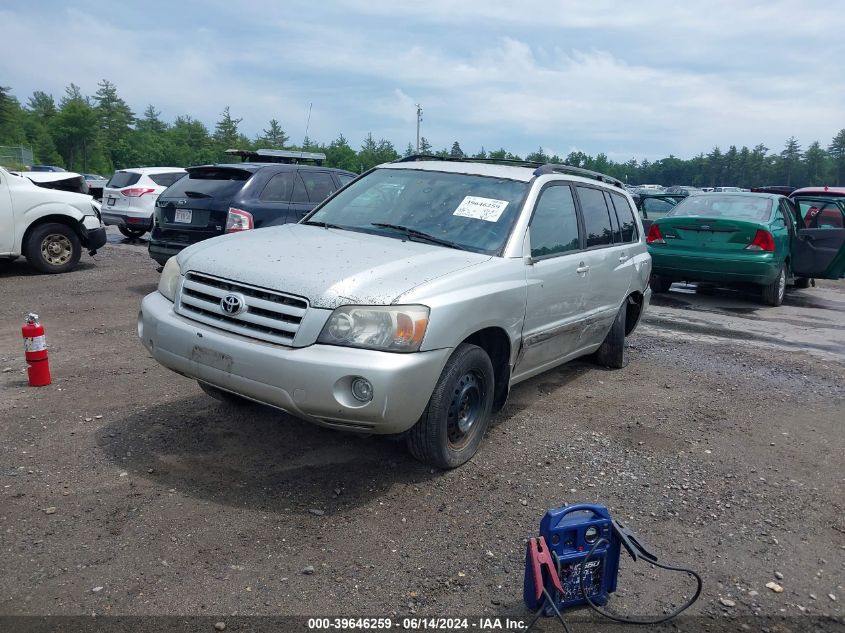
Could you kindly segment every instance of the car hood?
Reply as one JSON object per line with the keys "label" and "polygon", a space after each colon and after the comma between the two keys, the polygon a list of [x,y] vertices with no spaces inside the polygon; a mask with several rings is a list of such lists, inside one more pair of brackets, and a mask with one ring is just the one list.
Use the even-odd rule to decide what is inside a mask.
{"label": "car hood", "polygon": [[222,236],[198,243],[182,251],[177,257],[182,272],[197,271],[238,282],[306,297],[312,306],[330,309],[349,304],[389,305],[400,295],[420,285],[455,271],[488,261],[491,256],[377,235],[299,224],[288,224]]}

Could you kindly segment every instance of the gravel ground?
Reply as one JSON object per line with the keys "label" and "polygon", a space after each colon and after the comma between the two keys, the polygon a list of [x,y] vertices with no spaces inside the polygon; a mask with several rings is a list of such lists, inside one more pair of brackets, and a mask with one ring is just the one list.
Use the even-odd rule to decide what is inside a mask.
{"label": "gravel ground", "polygon": [[[143,243],[112,238],[100,254],[66,276],[38,276],[21,261],[0,271],[2,328],[0,332],[0,499],[0,614],[359,615],[527,615],[521,602],[525,543],[548,508],[576,502],[603,502],[665,560],[699,569],[706,586],[692,613],[709,617],[843,615],[845,554],[845,432],[845,344],[833,334],[813,343],[806,332],[845,331],[845,282],[824,282],[818,288],[794,292],[783,308],[765,309],[740,294],[718,291],[701,296],[684,286],[661,298],[630,342],[630,366],[615,372],[577,361],[517,386],[474,460],[453,472],[434,471],[411,460],[400,443],[320,429],[258,404],[237,408],[211,401],[193,382],[159,367],[136,340],[135,318],[141,296],[154,290],[158,275]],[[612,608],[625,613],[661,613],[689,596],[691,582],[625,558]],[[26,386],[19,327],[26,311],[39,311],[47,330],[54,384],[39,390]],[[774,580],[784,588],[780,594],[765,587]]]}

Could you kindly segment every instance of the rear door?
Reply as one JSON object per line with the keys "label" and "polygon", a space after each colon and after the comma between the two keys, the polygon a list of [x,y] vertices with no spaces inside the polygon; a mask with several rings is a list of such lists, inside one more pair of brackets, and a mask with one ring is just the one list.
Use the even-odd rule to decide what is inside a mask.
{"label": "rear door", "polygon": [[[292,212],[291,208],[293,204],[294,192],[298,177],[296,170],[288,169],[274,174],[267,181],[260,192],[257,200],[250,201],[250,210],[253,214],[256,228],[273,226],[297,221],[298,215]],[[303,184],[299,182],[300,196],[307,199]]]}
{"label": "rear door", "polygon": [[797,197],[791,200],[796,205],[798,228],[792,247],[792,267],[795,274],[805,277],[835,279],[845,278],[845,198]]}
{"label": "rear door", "polygon": [[306,169],[301,169],[299,173],[304,185],[310,205],[308,209],[304,211],[297,209],[298,218],[297,221],[306,215],[306,213],[330,196],[333,192],[337,190],[337,186],[330,172]]}
{"label": "rear door", "polygon": [[636,229],[632,224],[633,218],[623,220],[628,226],[623,240],[621,228],[610,194],[597,187],[579,184],[575,187],[585,229],[585,247],[584,260],[588,270],[586,274],[589,282],[587,300],[587,317],[582,339],[586,347],[601,342],[624,300],[631,285],[634,268],[630,240]]}
{"label": "rear door", "polygon": [[165,231],[195,234],[200,240],[224,233],[229,208],[235,197],[253,175],[252,171],[235,167],[204,166],[189,168],[187,176],[178,180],[159,196],[156,213],[158,226]]}

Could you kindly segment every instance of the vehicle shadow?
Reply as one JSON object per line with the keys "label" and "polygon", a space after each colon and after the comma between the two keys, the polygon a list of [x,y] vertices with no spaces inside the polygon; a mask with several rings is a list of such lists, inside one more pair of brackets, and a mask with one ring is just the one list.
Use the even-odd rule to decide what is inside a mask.
{"label": "vehicle shadow", "polygon": [[[45,274],[40,272],[28,265],[25,258],[20,258],[13,261],[0,262],[0,278],[7,277],[36,277],[45,276]],[[89,270],[97,267],[95,262],[82,260],[70,271],[62,274],[72,274],[75,272]]]}
{"label": "vehicle shadow", "polygon": [[301,421],[280,411],[257,404],[231,405],[220,403],[204,395],[156,405],[117,420],[102,429],[98,435],[98,444],[110,460],[154,485],[213,502],[241,508],[247,507],[273,513],[302,513],[314,509],[329,514],[340,513],[384,495],[394,484],[420,482],[438,477],[442,474],[416,461],[406,452],[404,443],[377,436],[365,437],[323,428]]}
{"label": "vehicle shadow", "polygon": [[153,292],[157,289],[157,284],[153,283],[147,283],[149,284],[144,284],[132,286],[127,286],[127,290],[133,293],[141,296],[145,296]]}

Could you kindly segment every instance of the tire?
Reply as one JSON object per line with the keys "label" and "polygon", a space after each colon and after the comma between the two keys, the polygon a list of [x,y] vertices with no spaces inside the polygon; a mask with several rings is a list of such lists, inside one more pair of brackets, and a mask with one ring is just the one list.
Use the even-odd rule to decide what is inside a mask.
{"label": "tire", "polygon": [[614,369],[621,369],[628,365],[628,358],[625,343],[625,336],[627,309],[627,299],[620,309],[610,329],[601,345],[595,353],[595,360],[597,364]]}
{"label": "tire", "polygon": [[132,239],[139,238],[147,232],[147,229],[136,229],[127,227],[122,225],[118,227],[119,232],[126,237]]}
{"label": "tire", "polygon": [[806,289],[810,287],[811,282],[811,278],[798,277],[794,279],[793,284],[795,288],[802,289]]}
{"label": "tire", "polygon": [[211,385],[198,381],[197,381],[200,388],[209,396],[223,403],[235,406],[243,406],[251,403],[252,402],[238,395],[217,388]]}
{"label": "tire", "polygon": [[47,223],[35,227],[30,235],[24,248],[25,255],[30,265],[42,273],[55,274],[71,271],[78,263],[82,252],[80,239],[73,229],[64,224],[56,223]]}
{"label": "tire", "polygon": [[672,284],[672,281],[657,275],[652,274],[650,280],[649,284],[653,292],[660,294],[669,292],[670,288]]}
{"label": "tire", "polygon": [[778,277],[771,283],[762,287],[761,297],[763,302],[770,306],[778,306],[782,304],[785,293],[786,283],[786,266],[784,263],[780,269]]}
{"label": "tire", "polygon": [[469,344],[461,344],[449,358],[434,389],[425,411],[420,419],[407,435],[406,444],[411,454],[419,461],[438,468],[447,469],[456,468],[471,459],[479,447],[490,421],[494,396],[494,371],[489,356],[482,348]]}

